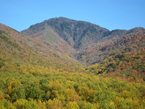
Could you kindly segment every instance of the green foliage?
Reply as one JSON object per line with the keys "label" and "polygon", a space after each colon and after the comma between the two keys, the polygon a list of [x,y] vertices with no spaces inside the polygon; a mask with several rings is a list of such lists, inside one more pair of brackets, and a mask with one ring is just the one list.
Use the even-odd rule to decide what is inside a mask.
{"label": "green foliage", "polygon": [[43,91],[41,91],[41,90],[38,85],[37,85],[33,83],[30,85],[26,86],[25,91],[26,89],[26,96],[27,100],[29,98],[37,99],[37,100],[41,99],[42,95],[43,95]]}
{"label": "green foliage", "polygon": [[16,109],[12,104],[11,102],[6,100],[2,100],[1,102],[0,100],[0,109]]}
{"label": "green foliage", "polygon": [[26,98],[25,91],[24,87],[19,86],[15,88],[14,88],[11,93],[10,95],[11,99],[12,103],[13,102],[19,99],[25,99]]}
{"label": "green foliage", "polygon": [[36,101],[30,100],[31,101],[26,101],[25,104],[24,109],[39,109],[39,108]]}

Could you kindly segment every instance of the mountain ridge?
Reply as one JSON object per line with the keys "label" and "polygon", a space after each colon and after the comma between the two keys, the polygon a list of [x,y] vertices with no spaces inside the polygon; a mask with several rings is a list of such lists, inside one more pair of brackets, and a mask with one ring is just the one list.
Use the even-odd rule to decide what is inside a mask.
{"label": "mountain ridge", "polygon": [[[62,53],[67,53],[79,61],[81,61],[84,63],[81,58],[80,59],[81,54],[85,54],[82,52],[89,50],[90,48],[91,47],[100,45],[100,44],[104,46],[103,43],[105,44],[106,42],[109,43],[109,41],[113,42],[116,40],[120,39],[124,39],[128,37],[132,36],[136,34],[141,37],[144,33],[145,35],[145,29],[141,27],[137,27],[129,30],[123,30],[117,29],[110,31],[107,29],[99,26],[95,24],[90,23],[85,21],[79,21],[66,18],[62,17],[57,17],[59,18],[55,18],[49,19],[31,26],[27,29],[21,32],[29,37],[31,37],[35,34],[42,34],[41,37],[38,35],[34,36],[38,38],[38,39],[42,39],[56,46],[59,50],[60,51],[65,51]],[[63,47],[59,48],[60,45],[58,43],[60,42],[65,45]],[[92,59],[92,63],[94,63],[93,61]],[[97,61],[95,62],[99,62],[101,61]],[[85,62],[86,63],[89,63],[87,62],[89,61]],[[86,57],[89,58],[91,57]]]}
{"label": "mountain ridge", "polygon": [[[53,67],[60,68],[64,69],[64,66],[69,66],[69,63],[72,67],[74,63],[77,64],[78,62],[74,59],[65,55],[59,50],[56,49],[58,48],[53,45],[49,44],[49,43],[44,41],[44,42],[39,39],[34,39],[30,37],[28,37],[9,27],[3,24],[0,24],[0,39],[1,43],[0,44],[0,48],[2,52],[1,52],[0,57],[2,56],[4,60],[9,60],[10,56],[11,57],[11,61],[12,59],[14,64],[17,60],[20,63],[34,64],[38,65],[37,64],[45,66],[49,66]],[[73,70],[75,69],[73,68],[72,68]],[[6,54],[5,56],[3,55]],[[81,65],[80,62],[79,64]],[[18,55],[15,55],[16,54]]]}
{"label": "mountain ridge", "polygon": [[59,18],[54,18],[47,20],[44,21],[40,23],[38,23],[29,27],[28,29],[21,31],[24,34],[30,36],[34,34],[34,33],[38,33],[42,31],[46,30],[46,27],[50,27],[51,28],[62,38],[70,45],[74,48],[78,50],[79,49],[83,48],[84,50],[84,46],[88,46],[89,44],[86,42],[91,41],[91,43],[96,43],[100,41],[100,40],[103,41],[109,40],[105,38],[108,37],[110,39],[114,38],[115,37],[123,37],[123,35],[128,35],[128,34],[137,32],[137,29],[143,31],[145,30],[145,29],[141,27],[137,27],[129,30],[121,30],[117,29],[110,31],[107,29],[99,26],[95,24],[90,23],[85,21],[82,21],[74,20],[62,17],[57,17]]}
{"label": "mountain ridge", "polygon": [[[73,46],[77,44],[78,45],[80,41],[84,37],[85,34],[87,34],[87,31],[94,31],[95,29],[98,30],[100,30],[95,28],[101,28],[98,25],[92,24],[88,22],[82,21],[78,21],[65,18],[61,17],[59,18],[57,18],[46,20],[41,23],[35,24],[37,25],[30,26],[30,28],[26,30],[22,31],[22,33],[28,35],[32,35],[34,30],[34,33],[40,31],[44,30],[46,25],[47,26],[48,26],[55,30],[54,31],[58,33],[58,35],[64,39],[69,44]],[[110,30],[105,29],[107,31],[108,31]],[[104,29],[105,28],[102,28],[100,29]],[[88,26],[92,25],[91,26],[91,27]],[[82,28],[82,30],[79,29]],[[75,42],[74,43],[74,44],[71,43]]]}

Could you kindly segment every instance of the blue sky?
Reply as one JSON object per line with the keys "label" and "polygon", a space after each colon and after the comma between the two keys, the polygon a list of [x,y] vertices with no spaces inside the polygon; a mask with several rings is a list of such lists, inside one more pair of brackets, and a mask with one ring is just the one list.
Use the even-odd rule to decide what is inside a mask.
{"label": "blue sky", "polygon": [[98,25],[102,27],[104,27],[110,30],[117,29],[131,29],[135,27],[144,27],[145,29],[145,0],[0,0],[0,5],[1,3],[0,10],[0,23],[2,23],[15,29],[19,31],[29,28],[30,26],[31,25],[42,22],[42,21],[57,17],[64,17],[72,19],[77,20],[87,21]]}

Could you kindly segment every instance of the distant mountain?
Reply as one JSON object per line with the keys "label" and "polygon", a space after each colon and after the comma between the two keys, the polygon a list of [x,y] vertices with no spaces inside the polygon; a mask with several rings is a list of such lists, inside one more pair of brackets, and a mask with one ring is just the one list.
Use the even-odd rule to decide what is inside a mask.
{"label": "distant mountain", "polygon": [[[127,38],[127,37],[132,36],[136,34],[138,34],[138,36],[143,36],[141,35],[145,34],[145,29],[141,27],[137,27],[133,29],[129,30],[118,30],[118,29],[110,31],[97,25],[87,22],[83,21],[79,21],[66,18],[62,17],[58,17],[60,18],[53,18],[31,26],[26,30],[22,31],[22,33],[29,36],[29,37],[41,39],[47,41],[58,48],[62,44],[64,44],[60,51],[64,51],[70,55],[74,57],[78,60],[83,61],[81,62],[88,63],[90,60],[90,63],[101,62],[100,58],[101,59],[104,59],[107,55],[105,57],[101,58],[100,57],[94,60],[87,58],[92,58],[87,56],[88,55],[92,56],[92,55],[91,51],[89,54],[85,55],[85,60],[82,60],[82,59],[81,55],[85,53],[84,51],[86,51],[95,46],[102,45],[109,41],[110,41],[114,42],[115,40]],[[101,57],[101,52],[100,55]]]}

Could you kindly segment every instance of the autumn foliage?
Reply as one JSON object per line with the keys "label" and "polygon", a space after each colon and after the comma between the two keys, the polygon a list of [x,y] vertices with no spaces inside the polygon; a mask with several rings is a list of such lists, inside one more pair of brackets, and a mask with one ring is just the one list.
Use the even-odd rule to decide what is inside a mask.
{"label": "autumn foliage", "polygon": [[[0,109],[145,109],[145,60],[144,35],[139,37],[136,36],[125,39],[118,45],[117,43],[113,45],[111,41],[109,45],[104,46],[110,48],[104,48],[100,45],[98,49],[101,51],[108,49],[107,50],[120,47],[121,43],[126,44],[132,45],[137,48],[133,50],[131,46],[130,46],[119,51],[111,51],[109,56],[100,62],[87,67],[83,67],[80,63],[72,59],[67,58],[52,51],[39,43],[38,43],[31,39],[24,38],[17,33],[9,34],[4,31],[0,31]],[[89,53],[94,49],[89,49],[91,50],[83,51]],[[22,38],[24,42],[19,42],[20,38]],[[44,47],[41,52],[40,46]],[[14,34],[16,38],[12,37]],[[34,46],[32,50],[31,46]],[[118,39],[119,41],[123,39]],[[15,35],[20,36],[16,37]]]}

